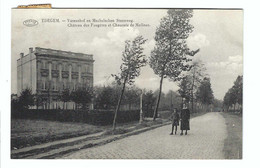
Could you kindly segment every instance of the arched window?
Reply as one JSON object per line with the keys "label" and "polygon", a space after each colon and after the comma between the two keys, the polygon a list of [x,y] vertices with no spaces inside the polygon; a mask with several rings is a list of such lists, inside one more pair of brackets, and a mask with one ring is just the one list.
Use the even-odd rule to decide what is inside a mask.
{"label": "arched window", "polygon": [[46,66],[46,61],[42,61],[42,69],[47,69]]}
{"label": "arched window", "polygon": [[60,65],[56,62],[52,62],[52,69],[54,70],[58,70],[58,65]]}
{"label": "arched window", "polygon": [[68,65],[66,62],[64,65],[64,69],[62,70],[67,71],[69,70]]}

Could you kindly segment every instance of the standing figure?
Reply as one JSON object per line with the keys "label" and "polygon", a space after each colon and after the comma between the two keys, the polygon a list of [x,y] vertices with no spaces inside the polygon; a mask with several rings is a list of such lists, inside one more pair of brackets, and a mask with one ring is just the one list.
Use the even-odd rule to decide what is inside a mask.
{"label": "standing figure", "polygon": [[177,127],[179,126],[179,115],[176,108],[175,107],[171,116],[172,126],[172,130],[170,135],[173,135],[174,128],[175,126],[175,135],[177,131]]}
{"label": "standing figure", "polygon": [[180,136],[181,135],[183,135],[183,130],[186,130],[185,135],[187,135],[187,130],[190,130],[190,123],[189,125],[190,117],[190,112],[188,108],[187,107],[186,103],[183,103],[183,109],[181,110],[181,114],[180,118],[181,122],[181,128],[180,126],[181,132]]}

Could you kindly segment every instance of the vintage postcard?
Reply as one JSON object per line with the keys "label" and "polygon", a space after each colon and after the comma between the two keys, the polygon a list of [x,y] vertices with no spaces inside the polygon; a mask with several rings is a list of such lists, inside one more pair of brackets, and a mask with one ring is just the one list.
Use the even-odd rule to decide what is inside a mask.
{"label": "vintage postcard", "polygon": [[11,159],[18,159],[243,159],[242,145],[243,79],[243,10],[239,9],[27,9],[18,9],[12,9],[11,82]]}

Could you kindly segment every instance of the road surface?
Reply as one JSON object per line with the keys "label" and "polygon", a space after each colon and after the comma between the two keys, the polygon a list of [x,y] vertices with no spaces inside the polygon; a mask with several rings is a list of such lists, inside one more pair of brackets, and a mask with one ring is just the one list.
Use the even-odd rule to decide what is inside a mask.
{"label": "road surface", "polygon": [[224,141],[227,135],[225,120],[220,113],[211,112],[201,116],[191,119],[190,124],[191,129],[187,135],[180,136],[180,130],[177,135],[169,135],[171,130],[171,126],[169,125],[165,126],[149,131],[136,135],[130,136],[126,138],[115,141],[104,145],[82,150],[64,156],[63,158],[70,159],[225,159],[223,149],[224,145]]}

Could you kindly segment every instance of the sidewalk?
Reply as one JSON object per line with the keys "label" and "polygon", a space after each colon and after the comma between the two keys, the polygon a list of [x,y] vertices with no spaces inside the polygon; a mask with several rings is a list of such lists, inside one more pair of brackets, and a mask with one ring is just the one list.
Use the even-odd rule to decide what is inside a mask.
{"label": "sidewalk", "polygon": [[49,159],[63,156],[63,155],[83,149],[89,148],[94,146],[101,145],[129,136],[134,135],[153,129],[169,124],[171,123],[169,121],[162,124],[153,125],[153,126],[136,129],[129,127],[132,131],[123,134],[113,135],[108,135],[107,136],[106,131],[88,135],[56,141],[47,143],[19,149],[11,151],[11,158],[14,159],[18,159],[22,158],[27,159]]}

